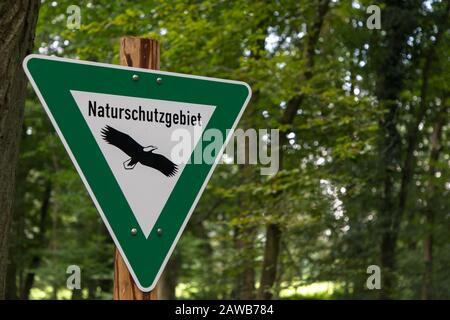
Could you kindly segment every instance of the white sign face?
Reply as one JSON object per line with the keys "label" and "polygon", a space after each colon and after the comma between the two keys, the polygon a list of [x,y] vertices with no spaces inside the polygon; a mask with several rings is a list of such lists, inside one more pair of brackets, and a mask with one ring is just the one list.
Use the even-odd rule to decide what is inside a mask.
{"label": "white sign face", "polygon": [[[140,226],[142,231],[147,238],[164,207],[185,166],[209,121],[216,106],[159,100],[70,90],[72,95],[121,189]],[[181,156],[185,161],[180,161],[179,157],[173,158],[172,153],[180,144],[179,138],[172,134],[177,128],[190,132],[191,143],[183,144],[184,151],[189,151]]]}

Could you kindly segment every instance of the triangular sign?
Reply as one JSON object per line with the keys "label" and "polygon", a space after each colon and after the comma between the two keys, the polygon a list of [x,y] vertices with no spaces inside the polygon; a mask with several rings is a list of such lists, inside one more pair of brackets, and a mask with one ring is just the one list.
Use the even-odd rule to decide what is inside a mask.
{"label": "triangular sign", "polygon": [[[239,120],[251,96],[250,86],[242,82],[120,66],[39,55],[28,55],[22,64],[35,91],[53,124],[136,283],[142,291],[151,291],[156,284],[217,163],[232,132]],[[213,161],[201,159],[205,145],[201,140],[203,132],[213,128],[224,137],[220,151],[213,155]]]}

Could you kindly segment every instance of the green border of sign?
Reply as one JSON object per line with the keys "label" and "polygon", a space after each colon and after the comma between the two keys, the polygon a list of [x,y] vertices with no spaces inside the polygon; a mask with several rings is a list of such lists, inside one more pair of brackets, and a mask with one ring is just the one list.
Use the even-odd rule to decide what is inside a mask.
{"label": "green border of sign", "polygon": [[[237,124],[251,97],[251,90],[248,84],[242,82],[121,66],[38,55],[33,54],[26,57],[23,62],[24,69],[33,87],[66,149],[135,281],[140,290],[147,292],[154,288],[171,254],[218,162],[231,135],[227,129],[235,129]],[[219,129],[226,138],[225,142],[217,156],[214,164],[187,164],[149,236],[146,239],[142,232],[132,237],[130,230],[138,224],[114,176],[71,94],[71,90],[191,103],[216,106],[215,110],[205,130],[211,128]],[[199,142],[193,153],[202,151],[203,146]],[[131,81],[133,74],[139,75],[139,81]],[[162,235],[157,234],[158,227],[164,231]],[[163,79],[161,85],[156,82],[158,77]]]}

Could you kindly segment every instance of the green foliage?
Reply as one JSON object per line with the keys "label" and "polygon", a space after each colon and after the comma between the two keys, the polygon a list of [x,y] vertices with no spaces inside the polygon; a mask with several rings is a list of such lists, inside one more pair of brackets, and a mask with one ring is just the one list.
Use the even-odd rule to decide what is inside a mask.
{"label": "green foliage", "polygon": [[[240,123],[241,128],[277,128],[289,134],[283,149],[283,168],[278,174],[268,177],[259,175],[260,166],[234,165],[218,166],[172,258],[181,264],[177,276],[179,295],[186,298],[241,298],[243,275],[253,270],[253,281],[258,287],[264,251],[265,225],[278,223],[283,231],[278,274],[274,291],[276,295],[287,286],[300,287],[320,282],[332,282],[340,289],[331,294],[317,293],[313,298],[377,298],[379,293],[365,289],[367,265],[379,264],[381,226],[378,220],[382,198],[380,146],[383,134],[380,124],[386,115],[386,104],[379,102],[378,81],[393,81],[402,76],[402,83],[392,83],[400,92],[396,124],[401,136],[401,152],[397,159],[399,166],[392,171],[395,191],[399,189],[408,126],[415,118],[414,110],[420,103],[423,68],[439,16],[444,10],[443,3],[409,1],[411,16],[405,17],[402,7],[386,12],[386,24],[395,23],[395,19],[409,18],[416,27],[408,39],[390,39],[386,31],[365,29],[366,7],[371,1],[332,1],[320,35],[311,79],[303,79],[308,34],[314,30],[318,1],[222,1],[218,0],[196,1],[80,1],[82,24],[79,30],[66,29],[66,9],[72,1],[42,2],[36,39],[36,51],[87,60],[118,63],[119,37],[129,35],[157,38],[162,44],[161,69],[171,71],[242,80],[251,84],[254,96]],[[77,263],[82,269],[84,298],[110,298],[112,285],[113,247],[85,190],[61,144],[34,95],[30,93],[27,102],[19,174],[15,232],[15,280],[21,289],[27,272],[36,272],[34,288],[59,290],[65,288],[66,266]],[[440,153],[434,176],[430,174],[430,138],[437,119],[447,117],[449,70],[447,31],[437,51],[429,81],[427,112],[419,132],[418,144],[414,154],[417,165],[411,183],[407,206],[398,241],[395,298],[420,298],[424,265],[423,257],[424,237],[430,227],[424,212],[431,207],[436,213],[432,228],[434,237],[433,288],[435,298],[449,298],[449,220],[450,197],[448,119],[444,122]],[[394,41],[405,41],[405,55],[401,69],[392,74],[384,73],[383,57],[391,47],[380,47],[379,42],[394,46]],[[293,124],[283,124],[280,120],[288,101],[300,93],[304,96]],[[49,211],[44,230],[38,229],[46,183],[52,186]],[[33,256],[42,258],[38,266],[32,267]],[[299,294],[291,298],[305,298]]]}

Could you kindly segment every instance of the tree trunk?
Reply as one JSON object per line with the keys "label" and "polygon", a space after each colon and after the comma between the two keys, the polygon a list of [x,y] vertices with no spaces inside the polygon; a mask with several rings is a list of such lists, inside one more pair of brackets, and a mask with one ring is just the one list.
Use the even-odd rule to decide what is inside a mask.
{"label": "tree trunk", "polygon": [[243,283],[241,291],[239,297],[239,299],[244,300],[251,300],[255,299],[255,282],[256,274],[253,265],[249,265],[245,267],[243,274]]}
{"label": "tree trunk", "polygon": [[395,285],[396,249],[400,225],[405,212],[412,178],[415,165],[414,151],[417,145],[420,124],[423,120],[428,106],[428,86],[432,63],[434,59],[436,47],[439,43],[447,24],[450,5],[448,4],[438,26],[438,33],[435,41],[427,53],[422,73],[421,98],[420,104],[414,113],[414,117],[407,131],[407,145],[402,170],[398,202],[394,201],[394,188],[393,173],[399,162],[401,142],[399,133],[396,128],[396,115],[398,106],[396,100],[402,87],[402,75],[399,66],[403,64],[401,56],[405,46],[404,42],[415,24],[405,21],[405,27],[399,28],[396,24],[388,41],[390,49],[385,56],[386,62],[380,65],[381,80],[377,89],[379,99],[388,105],[389,111],[382,123],[384,137],[384,145],[381,153],[384,171],[384,199],[380,213],[382,230],[381,247],[381,264],[384,276],[383,290],[379,296],[383,299],[392,298],[392,292]]}
{"label": "tree trunk", "polygon": [[[435,41],[431,46],[425,57],[425,61],[422,73],[422,81],[420,93],[421,98],[419,106],[415,112],[415,116],[408,130],[407,145],[407,149],[403,167],[401,185],[399,195],[398,220],[403,215],[406,207],[410,182],[412,177],[415,166],[414,150],[416,149],[419,136],[419,125],[423,122],[428,106],[428,94],[429,82],[432,69],[432,64],[435,59],[436,49],[440,43],[443,33],[447,31],[447,27],[450,8],[450,2],[448,2],[446,10],[437,25],[438,27],[438,32],[435,37]],[[397,225],[400,221],[396,221]]]}
{"label": "tree trunk", "polygon": [[254,245],[253,241],[256,237],[256,229],[252,227],[248,228],[234,227],[234,248],[239,257],[239,261],[237,264],[237,273],[235,281],[235,285],[232,294],[232,299],[245,300],[250,300],[255,299],[255,276],[254,257],[252,251]]}
{"label": "tree trunk", "polygon": [[[239,294],[238,298],[242,300],[252,300],[256,298],[255,285],[256,275],[254,263],[254,257],[251,253],[244,257],[243,262],[244,263],[243,268],[242,276],[240,277],[241,283]],[[254,244],[252,240],[256,238],[256,228],[249,228],[245,230],[246,236],[248,240],[242,242],[242,252],[247,252],[252,250]]]}
{"label": "tree trunk", "polygon": [[[18,280],[24,266],[18,262],[25,253],[24,241],[25,239],[24,233],[25,225],[25,209],[24,207],[25,187],[26,178],[29,170],[24,168],[19,161],[18,168],[16,175],[16,182],[17,186],[15,194],[14,214],[12,220],[11,231],[9,239],[9,263],[7,268],[6,291],[5,298],[13,300],[20,298],[21,283]],[[24,134],[22,139],[25,137]]]}
{"label": "tree trunk", "polygon": [[[273,295],[272,290],[274,286],[277,275],[278,256],[279,256],[282,231],[279,223],[271,223],[266,226],[266,240],[260,286],[258,294],[258,299],[271,299]],[[317,15],[310,29],[307,40],[305,54],[304,52],[306,62],[304,71],[300,73],[299,80],[301,83],[310,80],[313,75],[313,70],[317,44],[322,28],[325,17],[329,9],[330,0],[319,0],[318,3]],[[298,110],[304,99],[304,94],[300,92],[288,101],[287,106],[279,122],[284,125],[292,125]],[[284,167],[283,162],[283,146],[288,143],[286,136],[289,131],[282,131],[280,134],[280,163],[279,167],[280,171]]]}
{"label": "tree trunk", "polygon": [[[39,233],[38,235],[37,242],[38,248],[43,249],[48,246],[48,241],[46,235],[47,223],[49,214],[51,193],[52,191],[52,186],[50,180],[46,184],[42,200],[40,211]],[[42,257],[39,252],[33,256],[30,267],[30,271],[27,273],[21,295],[21,299],[25,300],[29,299],[29,295],[34,283],[36,270],[40,265]]]}
{"label": "tree trunk", "polygon": [[22,61],[26,55],[30,53],[33,46],[35,27],[38,14],[39,2],[35,0],[7,0],[0,3],[0,80],[0,212],[0,299],[5,298],[5,284],[8,259],[8,239],[12,213],[15,185],[15,175],[22,128],[24,104],[26,92],[26,82],[25,75],[22,69]]}
{"label": "tree trunk", "polygon": [[[386,299],[391,297],[394,285],[395,253],[398,232],[397,228],[399,221],[397,204],[395,200],[394,188],[395,184],[394,178],[401,161],[401,138],[396,126],[398,108],[397,99],[403,87],[403,79],[406,73],[402,58],[406,48],[406,37],[410,34],[413,27],[411,21],[415,15],[410,8],[399,8],[393,3],[388,3],[384,12],[385,22],[383,28],[386,32],[385,40],[376,39],[373,46],[377,56],[380,61],[376,61],[377,68],[376,95],[381,106],[387,110],[380,121],[381,132],[380,147],[380,180],[382,184],[382,199],[380,205],[379,223],[381,232],[380,241],[380,261],[383,274],[383,283],[379,298]],[[396,18],[401,16],[406,17],[397,22]]]}
{"label": "tree trunk", "polygon": [[281,238],[281,230],[279,224],[270,224],[266,226],[266,241],[264,253],[263,268],[261,277],[261,281],[259,291],[259,299],[271,299],[273,295],[273,288],[277,274],[278,259],[279,255]]}
{"label": "tree trunk", "polygon": [[82,290],[80,289],[72,289],[71,300],[81,300],[83,299],[82,294]]}
{"label": "tree trunk", "polygon": [[18,293],[17,295],[18,290],[17,283],[17,265],[16,261],[10,261],[10,262],[7,267],[7,274],[5,292],[5,299],[8,300],[14,300],[18,299]]}
{"label": "tree trunk", "polygon": [[424,247],[424,263],[425,265],[422,282],[422,292],[421,296],[423,300],[429,300],[433,298],[433,284],[432,280],[433,264],[433,234],[435,222],[436,208],[436,203],[434,198],[436,193],[436,189],[435,174],[438,161],[442,148],[441,143],[443,126],[447,123],[447,108],[444,106],[438,114],[434,126],[432,135],[430,141],[431,146],[429,164],[429,177],[430,181],[428,187],[427,193],[428,197],[427,202],[427,206],[425,209],[425,224]]}

